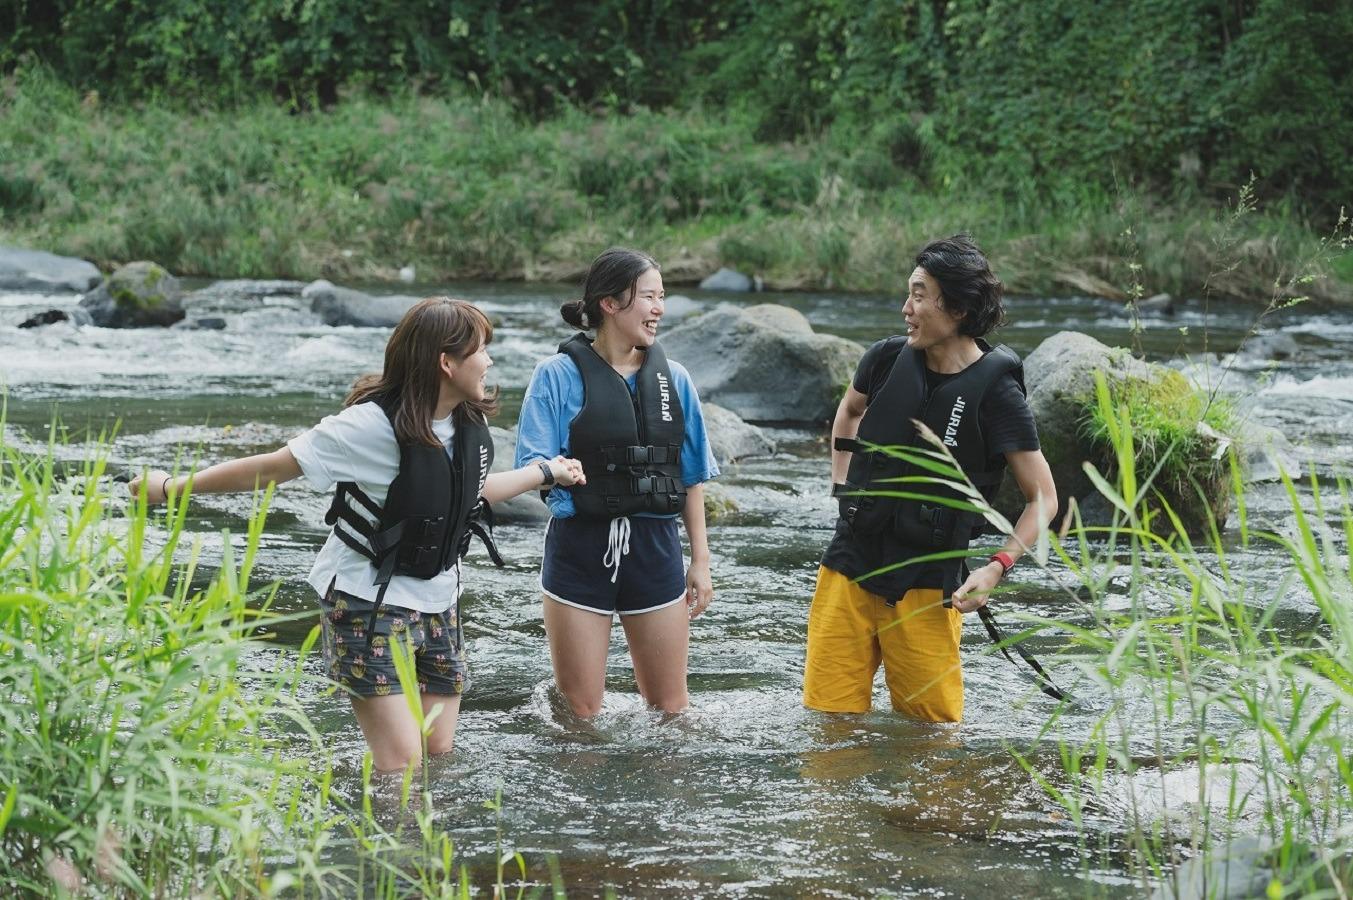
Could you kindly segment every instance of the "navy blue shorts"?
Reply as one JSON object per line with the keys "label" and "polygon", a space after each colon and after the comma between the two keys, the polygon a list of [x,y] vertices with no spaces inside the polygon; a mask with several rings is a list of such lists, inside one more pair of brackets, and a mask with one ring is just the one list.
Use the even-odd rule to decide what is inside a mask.
{"label": "navy blue shorts", "polygon": [[685,568],[676,518],[624,517],[610,520],[576,517],[552,518],[547,529],[540,584],[544,594],[564,604],[602,614],[635,614],[653,611],[683,601],[686,595]]}

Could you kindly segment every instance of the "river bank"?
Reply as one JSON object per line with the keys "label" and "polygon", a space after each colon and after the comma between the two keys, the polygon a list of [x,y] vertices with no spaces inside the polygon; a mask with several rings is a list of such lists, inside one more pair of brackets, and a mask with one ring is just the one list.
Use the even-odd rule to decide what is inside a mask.
{"label": "river bank", "polygon": [[1158,196],[1131,186],[1114,193],[1069,185],[1003,184],[949,174],[922,180],[885,145],[840,133],[788,143],[757,143],[744,123],[716,111],[651,113],[598,120],[574,109],[534,123],[495,100],[417,97],[347,98],[324,112],[294,115],[269,102],[220,110],[192,110],[155,102],[113,106],[32,73],[0,81],[0,242],[88,258],[108,272],[120,262],[149,258],[182,275],[390,280],[411,265],[419,281],[487,280],[541,282],[574,280],[599,248],[618,241],[650,248],[663,263],[669,284],[692,284],[725,265],[762,277],[771,289],[894,293],[916,247],[930,237],[967,228],[980,240],[1013,292],[1122,298],[1158,294],[1269,303],[1276,292],[1333,304],[1353,302],[1353,252],[1326,240],[1294,204],[1258,209],[1244,200],[1229,210],[1192,196]]}

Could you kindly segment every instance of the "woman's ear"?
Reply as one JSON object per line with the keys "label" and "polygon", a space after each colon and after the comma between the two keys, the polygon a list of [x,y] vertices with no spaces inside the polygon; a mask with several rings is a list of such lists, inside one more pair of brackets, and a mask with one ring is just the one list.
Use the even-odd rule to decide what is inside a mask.
{"label": "woman's ear", "polygon": [[443,352],[439,354],[439,370],[448,377],[454,377],[455,369],[455,360],[447,353]]}
{"label": "woman's ear", "polygon": [[599,304],[603,313],[613,315],[619,311],[619,307],[614,297],[606,296],[601,299]]}

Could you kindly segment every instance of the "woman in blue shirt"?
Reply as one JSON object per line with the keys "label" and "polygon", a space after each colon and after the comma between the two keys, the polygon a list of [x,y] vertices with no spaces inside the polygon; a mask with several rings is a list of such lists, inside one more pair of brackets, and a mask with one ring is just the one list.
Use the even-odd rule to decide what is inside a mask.
{"label": "woman in blue shirt", "polygon": [[[640,693],[649,705],[665,712],[677,712],[689,705],[686,682],[690,620],[702,613],[712,598],[702,484],[718,474],[694,385],[685,368],[666,359],[655,339],[666,301],[658,265],[648,254],[613,247],[595,259],[588,271],[582,299],[563,303],[560,314],[570,325],[595,331],[595,339],[579,333],[536,367],[525,395],[519,422],[516,464],[545,463],[571,450],[583,464],[587,485],[568,489],[555,485],[546,498],[550,510],[541,575],[543,613],[557,686],[577,716],[592,717],[601,709],[611,625],[617,613],[624,628]],[[684,564],[676,521],[680,513],[690,545],[690,564]]]}

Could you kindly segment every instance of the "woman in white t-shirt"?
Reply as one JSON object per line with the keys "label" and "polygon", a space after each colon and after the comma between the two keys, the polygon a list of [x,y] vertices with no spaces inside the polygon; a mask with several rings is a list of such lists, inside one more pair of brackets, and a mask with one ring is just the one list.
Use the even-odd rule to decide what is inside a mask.
{"label": "woman in white t-shirt", "polygon": [[338,414],[330,416],[277,451],[225,462],[179,478],[157,469],[130,482],[132,495],[144,489],[150,503],[159,503],[190,485],[194,492],[249,491],[303,475],[320,490],[338,489],[330,518],[334,525],[307,579],[321,597],[324,657],[330,676],[346,689],[378,770],[398,770],[422,760],[422,738],[401,692],[390,650],[391,641],[408,639],[414,651],[424,713],[440,708],[427,737],[427,753],[447,753],[452,747],[461,694],[469,683],[457,606],[461,587],[459,566],[466,521],[476,522],[480,497],[490,505],[549,483],[570,485],[584,482],[580,463],[560,456],[491,475],[486,474],[492,451],[485,422],[497,406],[484,385],[493,326],[479,309],[463,301],[434,297],[419,302],[404,315],[386,346],[383,373],[359,378]]}

